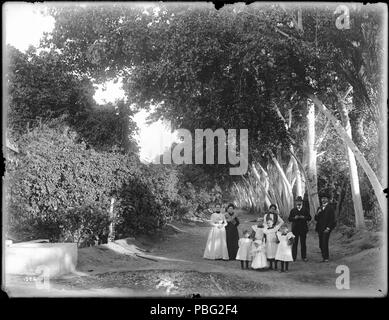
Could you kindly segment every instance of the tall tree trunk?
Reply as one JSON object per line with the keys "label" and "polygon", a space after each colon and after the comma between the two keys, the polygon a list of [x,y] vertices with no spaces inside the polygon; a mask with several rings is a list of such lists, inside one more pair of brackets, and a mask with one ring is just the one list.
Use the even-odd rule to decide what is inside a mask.
{"label": "tall tree trunk", "polygon": [[[358,172],[355,157],[351,149],[345,143],[346,151],[348,156],[350,179],[352,196],[355,216],[355,220],[356,228],[359,229],[365,228],[364,216],[361,197],[360,190]],[[343,125],[349,137],[352,139],[352,132],[349,118],[348,113],[346,106],[343,101],[340,101],[339,106],[339,110],[341,117]]]}
{"label": "tall tree trunk", "polygon": [[[292,156],[293,162],[293,169],[295,174],[296,180],[296,196],[300,196],[303,197],[305,187],[303,185],[302,176],[300,171],[299,166],[296,159]],[[294,149],[292,145],[290,148],[291,153],[294,153]]]}
{"label": "tall tree trunk", "polygon": [[[311,193],[307,191],[309,190],[311,190],[310,183],[305,169],[302,162],[299,159],[296,155],[295,153],[290,150],[291,155],[293,156],[297,163],[300,169],[300,172],[302,172],[304,177],[306,186],[307,192],[306,194],[308,199],[309,209],[311,203],[314,203],[313,199],[311,197]],[[316,211],[314,212],[310,210],[310,213],[312,217],[313,217],[316,212]]]}
{"label": "tall tree trunk", "polygon": [[309,198],[311,202],[310,207],[311,217],[315,214],[317,209],[319,206],[318,190],[317,181],[316,153],[315,142],[315,105],[311,101],[307,101],[308,112],[307,115],[307,159],[308,163],[307,172],[307,177],[309,181],[309,186],[308,193],[310,194]]}
{"label": "tall tree trunk", "polygon": [[342,201],[344,193],[344,189],[346,185],[345,179],[342,183],[342,185],[338,187],[337,192],[338,194],[336,206],[335,215],[336,220],[338,220],[339,214],[341,209]]}
{"label": "tall tree trunk", "polygon": [[364,134],[364,115],[360,112],[357,111],[362,109],[367,107],[361,103],[360,98],[359,100],[354,92],[353,97],[353,101],[355,105],[355,112],[350,112],[348,116],[350,120],[353,140],[357,147],[362,150],[365,141]]}
{"label": "tall tree trunk", "polygon": [[383,186],[387,186],[388,184],[388,137],[387,120],[387,116],[384,116],[382,120],[381,118],[378,124],[378,149],[379,147],[378,153],[379,151],[378,160],[378,173],[380,180],[380,181]]}
{"label": "tall tree trunk", "polygon": [[[257,180],[259,185],[262,186],[262,183],[261,178],[256,168],[254,162],[252,165],[252,170]],[[268,191],[266,187],[264,185],[263,190],[265,190],[265,202],[267,207],[270,207],[271,203],[271,202],[269,198],[267,193]]]}
{"label": "tall tree trunk", "polygon": [[383,192],[383,188],[381,184],[373,170],[361,152],[354,143],[342,126],[335,117],[313,93],[305,92],[306,96],[310,98],[314,102],[317,107],[321,109],[328,119],[330,119],[335,129],[338,134],[352,151],[366,174],[373,188],[374,192],[376,196],[382,212],[385,225],[386,224],[387,202],[386,198]]}
{"label": "tall tree trunk", "polygon": [[115,238],[115,221],[114,210],[114,206],[115,198],[113,197],[112,196],[111,200],[109,212],[110,223],[109,227],[108,242],[113,242]]}

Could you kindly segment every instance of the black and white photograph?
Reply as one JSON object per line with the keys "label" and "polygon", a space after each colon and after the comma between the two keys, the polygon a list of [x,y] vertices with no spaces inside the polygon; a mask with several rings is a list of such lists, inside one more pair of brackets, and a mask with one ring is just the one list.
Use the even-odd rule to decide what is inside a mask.
{"label": "black and white photograph", "polygon": [[[386,3],[369,4],[346,2],[261,2],[224,4],[215,2],[7,2],[2,5],[3,28],[3,114],[2,147],[4,165],[2,192],[2,290],[10,299],[19,297],[82,298],[253,298],[342,298],[359,297],[382,298],[387,296],[388,109],[387,104],[388,8]],[[204,305],[186,312],[237,314],[236,306],[223,303],[213,310]],[[156,302],[149,315],[172,314],[183,317],[184,309],[167,309]]]}

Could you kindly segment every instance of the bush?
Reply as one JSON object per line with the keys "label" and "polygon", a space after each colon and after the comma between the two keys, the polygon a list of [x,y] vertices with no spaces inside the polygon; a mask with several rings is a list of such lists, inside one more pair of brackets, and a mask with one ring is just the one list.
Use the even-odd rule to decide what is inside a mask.
{"label": "bush", "polygon": [[[54,241],[59,241],[63,234],[74,235],[74,241],[87,242],[91,235],[75,234],[76,230],[94,230],[90,233],[101,232],[102,225],[106,224],[105,219],[96,221],[94,215],[90,216],[90,207],[99,216],[107,214],[112,196],[116,199],[114,210],[117,216],[117,229],[119,238],[141,233],[151,233],[173,218],[182,208],[178,184],[179,178],[175,169],[169,166],[141,164],[136,157],[118,152],[98,152],[89,148],[83,143],[77,143],[77,135],[64,125],[53,128],[48,125],[44,125],[22,136],[18,144],[21,153],[12,161],[7,162],[6,182],[8,199],[7,203],[9,232],[24,240],[39,237],[49,238]],[[89,226],[85,227],[87,219],[92,219],[91,224],[97,224],[96,228]],[[64,230],[59,230],[57,226],[62,223]]]}
{"label": "bush", "polygon": [[76,242],[79,247],[82,247],[95,244],[95,242],[99,242],[102,240],[107,240],[109,223],[108,213],[93,205],[86,206],[82,206],[78,208],[73,208],[58,212],[61,216],[60,220],[61,238],[66,242]]}
{"label": "bush", "polygon": [[116,229],[118,237],[132,236],[140,233],[151,234],[157,229],[161,227],[167,222],[173,219],[180,209],[178,190],[177,185],[178,179],[176,171],[172,168],[158,165],[141,165],[140,170],[136,172],[123,183],[117,195],[119,201],[115,206],[117,214]]}

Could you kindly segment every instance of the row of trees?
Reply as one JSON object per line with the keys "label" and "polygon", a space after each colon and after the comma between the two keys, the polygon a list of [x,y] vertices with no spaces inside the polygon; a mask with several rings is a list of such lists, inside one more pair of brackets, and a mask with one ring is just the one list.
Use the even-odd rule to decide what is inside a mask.
{"label": "row of trees", "polygon": [[[298,194],[302,194],[303,187],[300,181],[305,180],[312,211],[318,207],[318,148],[326,138],[325,133],[334,129],[347,151],[350,182],[357,227],[364,227],[359,177],[369,181],[381,212],[386,212],[386,201],[383,191],[386,176],[385,147],[385,126],[386,112],[382,103],[383,74],[380,68],[383,52],[383,16],[379,6],[349,5],[340,12],[349,15],[349,28],[339,28],[339,14],[334,14],[336,7],[332,5],[320,5],[313,7],[292,7],[276,4],[227,6],[217,11],[210,5],[160,5],[149,8],[121,6],[94,6],[83,9],[65,8],[52,10],[57,22],[50,42],[75,63],[83,74],[104,80],[111,77],[123,76],[128,99],[140,107],[157,105],[155,117],[170,119],[176,127],[194,128],[249,128],[251,161],[273,162],[281,175],[282,168],[276,163],[284,160],[274,156],[282,151],[282,158],[292,157],[293,166],[302,172],[296,177]],[[380,159],[367,159],[369,148],[363,143],[367,140],[373,144]],[[324,125],[323,134],[317,138],[318,116],[323,116]],[[376,129],[368,135],[364,130],[372,125]],[[356,161],[362,170],[358,175]],[[291,189],[284,178],[285,189]]]}
{"label": "row of trees", "polygon": [[[373,212],[377,217],[386,211],[386,200],[382,190],[386,183],[386,111],[382,102],[383,74],[381,69],[383,50],[383,16],[379,6],[349,5],[350,29],[338,29],[336,21],[335,7],[329,4],[312,7],[292,7],[279,4],[260,4],[226,6],[217,11],[210,4],[158,4],[150,6],[115,4],[105,5],[96,4],[84,6],[73,5],[50,8],[56,22],[54,30],[43,39],[40,53],[31,53],[30,61],[53,61],[67,69],[49,77],[45,87],[52,88],[48,94],[64,100],[66,106],[60,108],[62,101],[52,101],[48,109],[56,111],[55,116],[63,116],[78,138],[92,148],[103,151],[119,148],[123,152],[136,152],[136,147],[128,137],[135,130],[129,116],[140,108],[156,107],[152,118],[168,119],[175,128],[184,128],[193,131],[199,128],[248,128],[251,171],[247,177],[234,179],[228,176],[225,166],[203,166],[194,173],[184,165],[180,169],[188,179],[181,180],[205,187],[219,181],[226,188],[232,187],[242,205],[257,206],[259,198],[261,203],[278,202],[287,213],[291,206],[295,195],[303,195],[306,190],[312,214],[319,204],[318,193],[322,188],[330,188],[337,199],[339,208],[352,206],[357,227],[364,227],[364,212]],[[127,99],[103,112],[83,106],[83,100],[78,98],[77,90],[89,87],[93,84],[121,77]],[[65,75],[76,83],[68,88],[77,89],[62,95],[54,90],[61,87],[50,83]],[[24,105],[13,99],[9,104],[22,110]],[[351,185],[352,201],[348,201],[347,185]],[[12,124],[17,129],[18,116],[11,116]],[[112,127],[107,121],[109,113],[112,119]],[[18,76],[15,69],[11,74],[16,80]],[[41,101],[33,105],[40,110]],[[39,90],[31,93],[35,97]]]}

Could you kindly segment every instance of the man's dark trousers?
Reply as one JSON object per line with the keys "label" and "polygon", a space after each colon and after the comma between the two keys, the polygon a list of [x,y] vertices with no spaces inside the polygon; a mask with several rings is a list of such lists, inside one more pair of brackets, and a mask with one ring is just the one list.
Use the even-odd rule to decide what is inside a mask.
{"label": "man's dark trousers", "polygon": [[321,252],[323,260],[324,259],[328,260],[329,258],[329,242],[330,232],[326,232],[323,231],[319,232],[318,231],[319,241],[319,245]]}
{"label": "man's dark trousers", "polygon": [[[315,220],[317,221],[316,226],[316,231],[318,232],[319,240],[319,246],[321,250],[323,260],[329,260],[329,241],[330,233],[336,225],[334,205],[328,204],[324,207],[318,207],[318,212],[315,216]],[[327,230],[327,232],[324,231]]]}
{"label": "man's dark trousers", "polygon": [[303,260],[306,259],[306,250],[307,252],[306,245],[306,240],[307,232],[297,232],[293,234],[295,235],[295,237],[294,242],[292,248],[292,255],[294,260],[296,260],[297,256],[298,246],[299,238],[301,242],[301,257]]}

